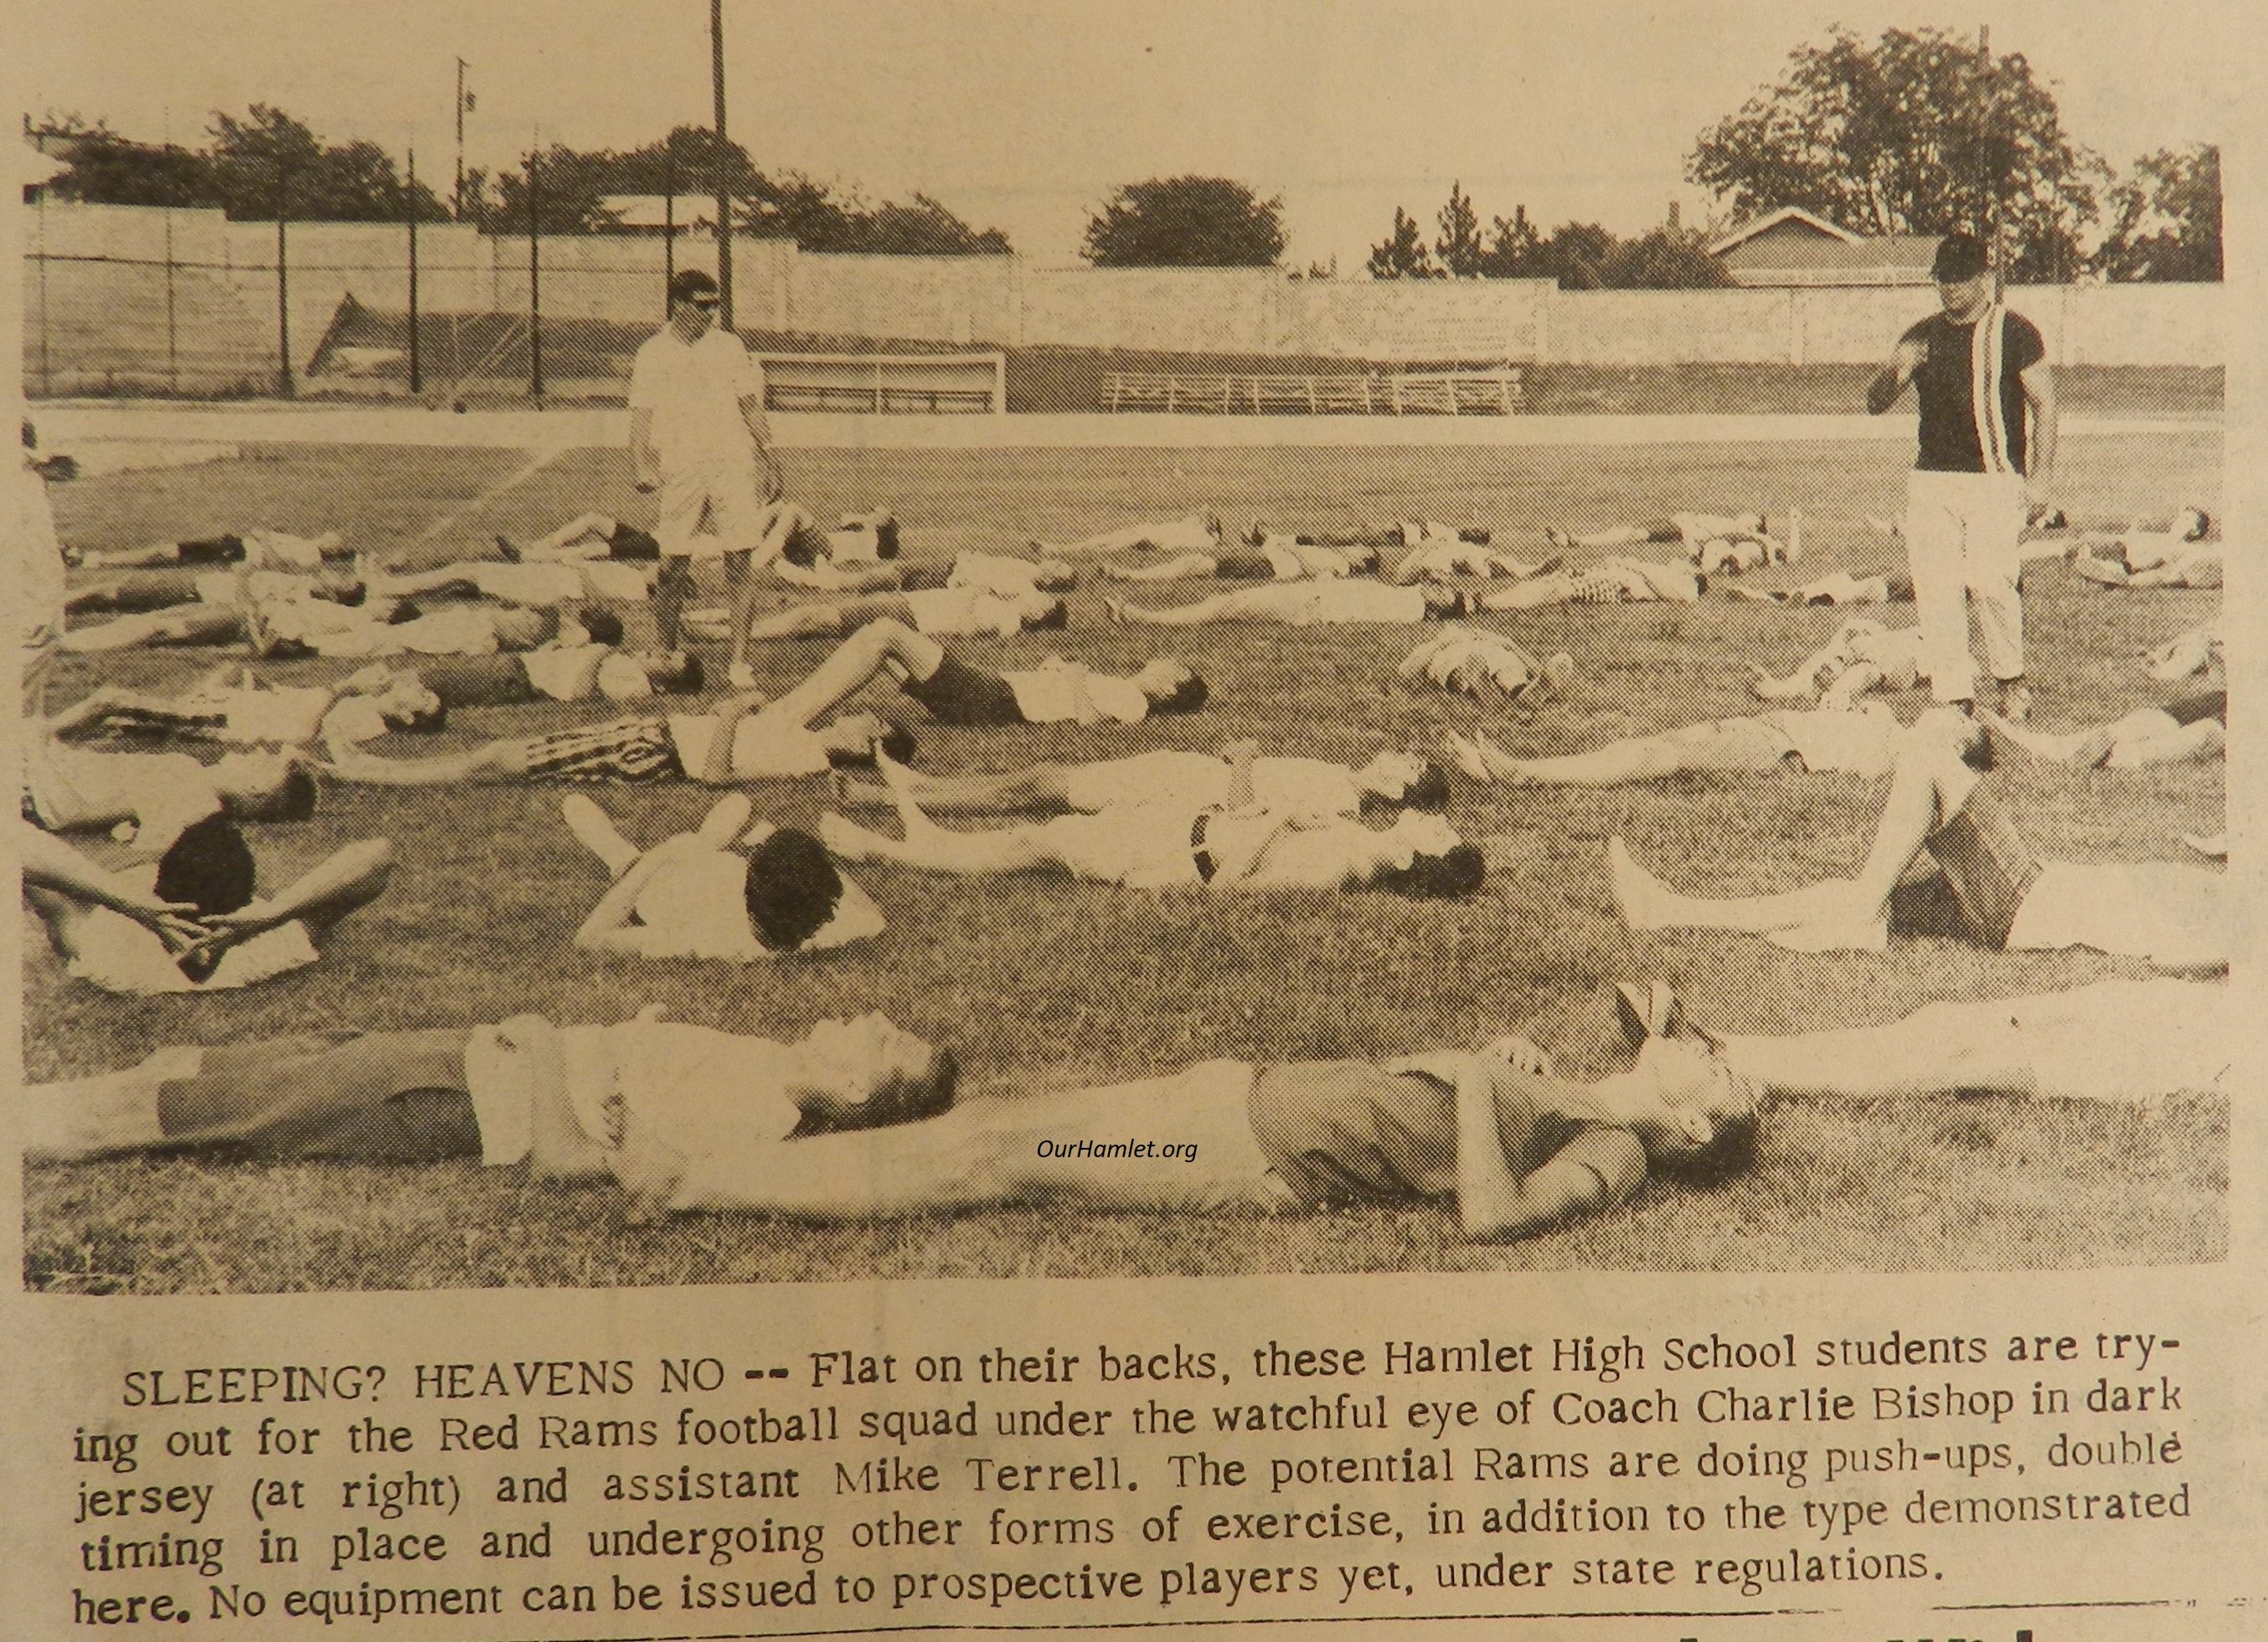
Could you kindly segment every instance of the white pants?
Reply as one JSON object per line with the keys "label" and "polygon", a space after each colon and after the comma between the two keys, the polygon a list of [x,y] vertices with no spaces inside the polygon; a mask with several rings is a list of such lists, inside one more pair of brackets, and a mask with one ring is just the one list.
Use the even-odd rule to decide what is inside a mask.
{"label": "white pants", "polygon": [[1971,699],[1975,689],[1970,638],[1970,608],[1974,607],[1987,668],[1997,680],[2014,680],[2024,672],[2020,542],[2027,502],[2021,475],[1916,470],[1911,474],[1904,530],[1921,632],[1921,666],[1939,703]]}

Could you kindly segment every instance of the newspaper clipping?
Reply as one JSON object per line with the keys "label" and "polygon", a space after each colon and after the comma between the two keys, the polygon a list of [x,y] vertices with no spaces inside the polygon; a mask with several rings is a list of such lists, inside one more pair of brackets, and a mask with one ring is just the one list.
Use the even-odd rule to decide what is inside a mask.
{"label": "newspaper clipping", "polygon": [[83,0],[11,4],[1,331],[21,342],[6,543],[18,667],[9,1201],[0,1636],[567,1642],[1364,1624],[1422,1636],[2050,1642],[2264,1635],[2261,1120],[2246,725],[2257,654],[2239,542],[2257,534],[2257,8],[2208,0],[1926,10],[1363,0]]}

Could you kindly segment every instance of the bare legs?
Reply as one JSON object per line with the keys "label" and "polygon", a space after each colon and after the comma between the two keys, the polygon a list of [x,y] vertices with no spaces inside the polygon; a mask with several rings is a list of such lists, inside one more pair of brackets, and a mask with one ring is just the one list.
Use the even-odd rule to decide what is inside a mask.
{"label": "bare legs", "polygon": [[1788,749],[1776,746],[1770,732],[1751,719],[1707,722],[1651,736],[1617,740],[1587,753],[1526,760],[1507,755],[1479,734],[1469,744],[1491,777],[1516,784],[1601,787],[1658,779],[1689,772],[1766,773],[1780,767]]}
{"label": "bare legs", "polygon": [[1054,863],[1056,858],[1042,845],[1034,828],[1020,827],[976,832],[954,832],[937,827],[915,801],[902,779],[909,772],[885,755],[878,755],[878,764],[892,789],[905,833],[903,842],[893,841],[830,813],[821,819],[819,833],[831,852],[847,861],[885,861],[943,873],[972,876],[991,876],[1027,870]]}

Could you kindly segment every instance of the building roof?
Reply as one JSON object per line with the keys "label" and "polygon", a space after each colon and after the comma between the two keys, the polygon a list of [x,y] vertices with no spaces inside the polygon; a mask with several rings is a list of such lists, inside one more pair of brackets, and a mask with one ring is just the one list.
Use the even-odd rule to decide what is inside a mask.
{"label": "building roof", "polygon": [[1922,285],[1931,282],[1930,268],[1940,237],[1933,234],[1858,235],[1798,208],[1786,208],[1747,225],[1715,242],[1710,249],[1736,283],[1748,286]]}

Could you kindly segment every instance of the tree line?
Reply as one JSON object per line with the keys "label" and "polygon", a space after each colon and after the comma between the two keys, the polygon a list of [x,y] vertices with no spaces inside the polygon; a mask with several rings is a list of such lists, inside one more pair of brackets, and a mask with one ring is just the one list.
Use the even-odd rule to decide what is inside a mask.
{"label": "tree line", "polygon": [[[1684,172],[1737,221],[1796,206],[1860,236],[1997,231],[2013,281],[2057,283],[2086,274],[2115,280],[2198,281],[2222,277],[2220,151],[2200,144],[2140,156],[2123,179],[2065,129],[2053,91],[2021,53],[1991,54],[1944,29],[1889,29],[1872,42],[1840,27],[1791,53],[1781,77],[1697,137]],[[284,111],[255,103],[243,118],[216,113],[206,149],[149,145],[66,118],[70,166],[51,186],[59,196],[101,202],[218,207],[238,219],[289,217],[357,221],[443,220],[452,215],[430,187],[397,175],[392,158],[367,140],[333,145]],[[554,145],[534,156],[534,218],[547,233],[604,230],[607,195],[731,195],[736,231],[792,239],[803,250],[939,254],[1007,254],[1009,239],[998,228],[977,229],[928,195],[877,204],[792,172],[769,174],[703,127],[683,127],[629,152]],[[1624,239],[1595,223],[1567,222],[1543,234],[1521,207],[1483,225],[1473,199],[1454,181],[1432,237],[1403,208],[1366,264],[1373,278],[1544,277],[1572,289],[1705,287],[1730,283],[1701,234],[1667,225]],[[1190,175],[1123,184],[1089,217],[1081,253],[1097,267],[1277,267],[1285,245],[1281,201],[1233,179]],[[527,171],[468,172],[465,216],[500,232],[525,232],[531,218]]]}
{"label": "tree line", "polygon": [[[204,148],[143,144],[70,114],[50,118],[40,135],[60,138],[66,167],[48,186],[56,197],[95,203],[220,209],[235,220],[292,219],[360,222],[448,221],[453,210],[424,180],[410,183],[386,151],[369,140],[328,144],[304,121],[272,106],[254,103],[243,117],[216,111]],[[793,239],[804,250],[923,254],[1005,254],[1011,247],[1005,232],[975,228],[926,194],[877,204],[792,172],[774,175],[761,172],[738,144],[720,147],[707,128],[681,126],[663,137],[630,151],[581,151],[556,143],[534,155],[534,218],[546,234],[600,232],[618,219],[602,202],[607,196],[666,193],[712,200],[721,183],[733,202],[735,232]],[[531,217],[528,170],[468,170],[462,216],[495,232],[525,233]]]}

